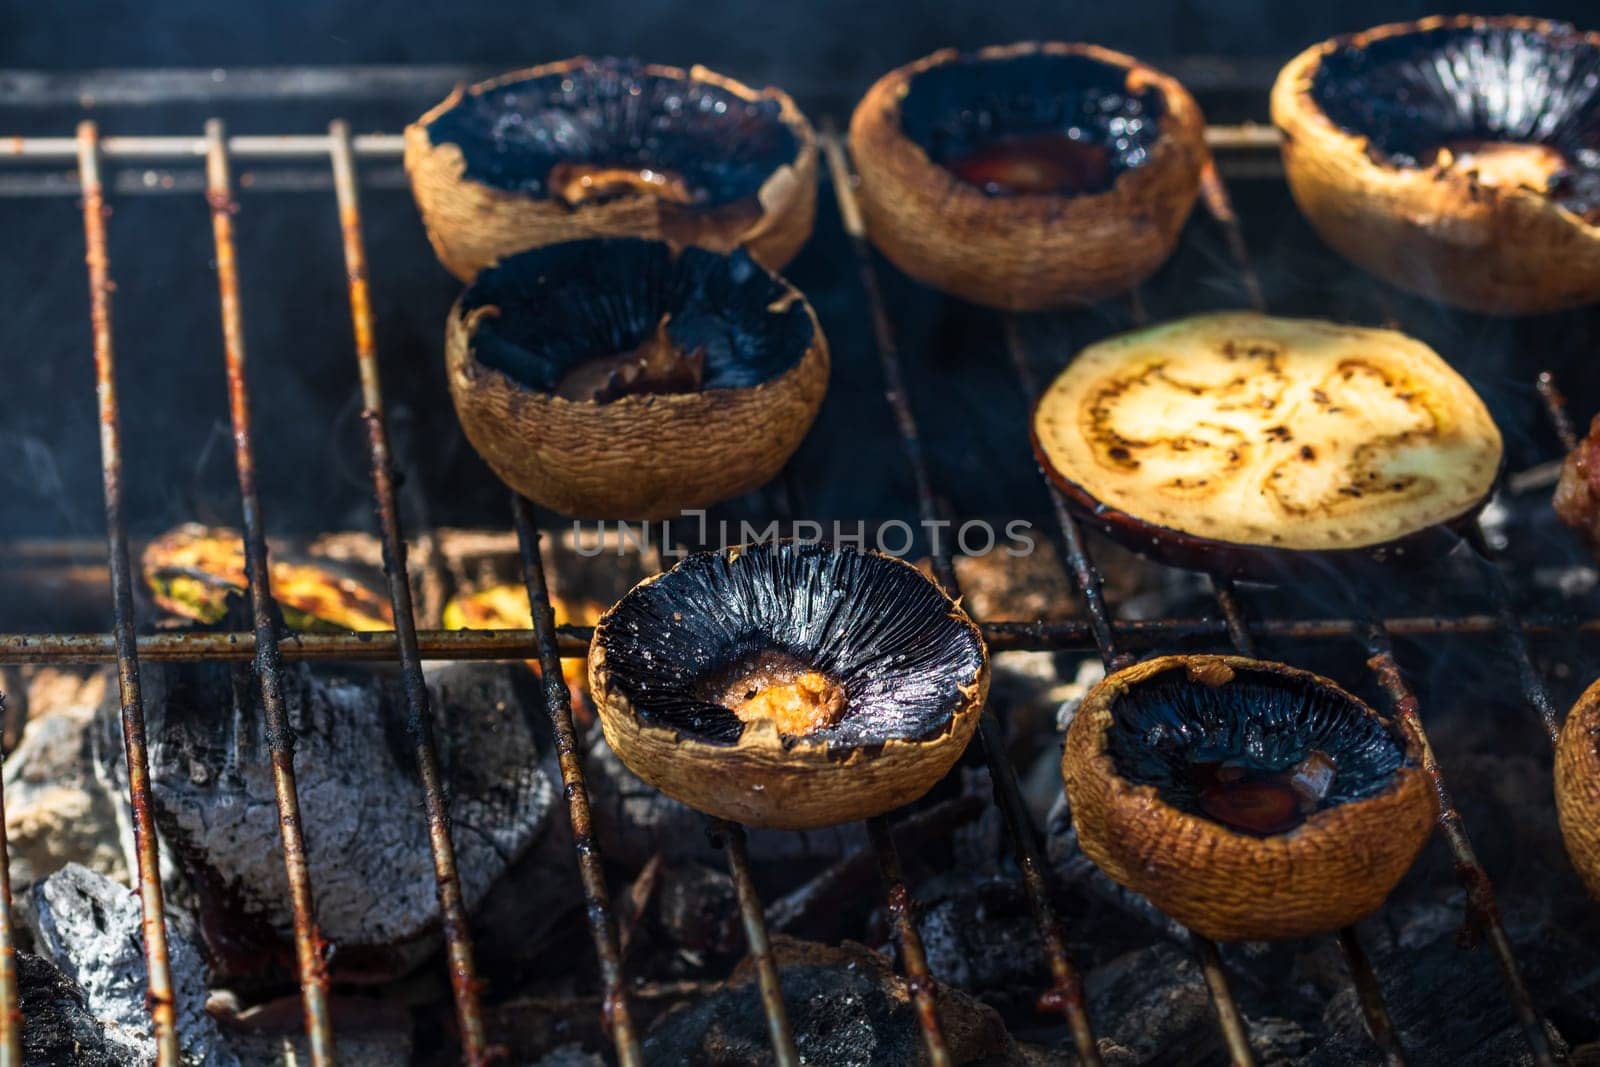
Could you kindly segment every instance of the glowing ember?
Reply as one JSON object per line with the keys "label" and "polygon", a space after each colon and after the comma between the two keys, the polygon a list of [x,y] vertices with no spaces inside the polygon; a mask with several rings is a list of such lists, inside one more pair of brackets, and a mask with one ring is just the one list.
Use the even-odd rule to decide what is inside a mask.
{"label": "glowing ember", "polygon": [[970,154],[948,161],[947,168],[962,180],[992,195],[1069,193],[1088,188],[1103,188],[1109,181],[1111,156],[1103,146],[1075,140],[1058,132],[1001,138],[982,146]]}

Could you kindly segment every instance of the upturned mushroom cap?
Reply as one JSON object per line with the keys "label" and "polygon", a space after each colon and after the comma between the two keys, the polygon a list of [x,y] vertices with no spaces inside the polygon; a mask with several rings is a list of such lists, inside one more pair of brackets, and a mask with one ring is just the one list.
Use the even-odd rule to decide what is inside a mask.
{"label": "upturned mushroom cap", "polygon": [[1596,682],[1582,695],[1567,717],[1558,744],[1555,766],[1555,784],[1558,815],[1568,853],[1591,895],[1600,901],[1600,682]]}
{"label": "upturned mushroom cap", "polygon": [[[1282,153],[1290,188],[1302,212],[1325,241],[1344,256],[1396,286],[1479,312],[1533,314],[1600,300],[1600,140],[1594,132],[1600,111],[1600,34],[1579,34],[1569,26],[1532,18],[1451,16],[1383,26],[1316,44],[1284,66],[1271,93],[1271,116],[1283,135]],[[1436,148],[1464,142],[1522,145],[1499,159],[1451,150],[1433,156]],[[1553,175],[1539,158],[1565,156],[1566,176]]]}
{"label": "upturned mushroom cap", "polygon": [[[1327,679],[1279,664],[1228,656],[1162,656],[1113,674],[1089,692],[1067,732],[1062,770],[1078,838],[1085,853],[1115,881],[1147,897],[1169,915],[1205,936],[1220,940],[1290,939],[1340,928],[1376,910],[1422,848],[1433,827],[1438,805],[1413,742],[1403,739],[1375,712]],[[1262,835],[1240,832],[1198,811],[1186,761],[1235,754],[1254,766],[1291,766],[1314,748],[1331,758],[1337,768],[1331,791],[1293,830]]]}
{"label": "upturned mushroom cap", "polygon": [[[788,829],[820,827],[870,817],[916,800],[941,779],[965,750],[982,710],[989,679],[987,652],[975,623],[932,582],[904,561],[829,545],[774,542],[689,557],[667,573],[643,581],[600,619],[589,655],[590,685],[608,744],[643,781],[696,810],[753,826]],[[844,688],[844,714],[830,724],[799,736],[781,736],[772,719],[742,720],[732,709],[709,701],[704,683],[745,658],[768,650],[792,656]]]}
{"label": "upturned mushroom cap", "polygon": [[[816,212],[817,152],[813,130],[789,96],[775,88],[757,90],[698,66],[689,69],[617,60],[579,57],[507,74],[454,92],[405,130],[405,166],[430,240],[442,265],[464,282],[510,253],[585,238],[635,236],[726,252],[741,247],[773,271],[787,265],[809,237]],[[644,190],[570,203],[551,189],[551,170],[565,162],[628,166],[683,178],[681,196],[663,197]]]}
{"label": "upturned mushroom cap", "polygon": [[1501,464],[1502,439],[1480,397],[1430,347],[1395,331],[1239,312],[1200,315],[1122,334],[1084,348],[1040,397],[1031,420],[1034,450],[1044,471],[1088,521],[1134,550],[1180,566],[1271,579],[1309,564],[1421,557],[1446,551],[1459,541],[1452,528],[1477,513],[1491,492]]}
{"label": "upturned mushroom cap", "polygon": [[[873,86],[855,109],[850,126],[850,150],[860,177],[860,202],[872,243],[901,270],[924,283],[978,304],[1014,310],[1032,310],[1088,303],[1125,290],[1151,274],[1171,253],[1198,193],[1200,175],[1209,158],[1199,107],[1179,82],[1125,55],[1089,44],[1025,43],[964,54],[949,48],[890,72]],[[1031,134],[1068,131],[1108,149],[1108,182],[1094,183],[1076,194],[1046,193],[995,195],[962,180],[945,165],[948,148],[979,145],[991,134]],[[990,119],[980,130],[971,120],[980,112]]]}
{"label": "upturned mushroom cap", "polygon": [[[759,266],[741,249],[724,257],[698,248],[676,253],[660,242],[614,239],[560,244],[515,255],[481,275],[451,310],[446,328],[446,376],[467,439],[502,480],[528,498],[565,515],[610,519],[659,519],[757,489],[776,475],[804,437],[821,405],[829,374],[828,347],[812,309],[796,289]],[[673,339],[705,350],[705,382],[694,391],[623,395],[605,402],[569,399],[554,392],[562,376],[585,360],[631,350],[658,329],[665,314]]]}

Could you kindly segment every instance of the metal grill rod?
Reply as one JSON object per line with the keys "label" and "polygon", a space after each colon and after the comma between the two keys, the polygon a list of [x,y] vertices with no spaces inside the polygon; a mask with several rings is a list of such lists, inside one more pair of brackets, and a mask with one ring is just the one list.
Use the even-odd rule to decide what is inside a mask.
{"label": "metal grill rod", "polygon": [[[116,637],[108,633],[62,634],[0,634],[0,666],[37,663],[107,664],[116,663]],[[532,629],[418,630],[418,650],[424,660],[517,660],[538,640]],[[991,651],[1096,651],[1092,622],[1086,620],[982,621],[978,624]],[[352,633],[290,633],[279,636],[280,651],[286,661],[395,661],[399,649],[393,630]],[[137,635],[136,651],[146,661],[244,661],[255,657],[254,633],[236,631],[200,634],[157,633]],[[1228,621],[1211,618],[1174,618],[1145,620],[1110,620],[1107,624],[1115,642],[1137,649],[1189,641],[1212,643],[1228,640]],[[1353,619],[1279,619],[1245,619],[1242,624],[1253,639],[1299,642],[1361,637],[1367,622]],[[1483,636],[1500,633],[1501,621],[1493,615],[1477,614],[1443,619],[1431,616],[1398,616],[1379,620],[1396,637]],[[1526,633],[1559,637],[1600,636],[1600,620],[1561,618],[1523,619]],[[565,625],[556,628],[558,655],[566,659],[586,656],[592,627]]]}
{"label": "metal grill rod", "polygon": [[[1110,638],[1113,631],[1099,570],[1089,553],[1078,522],[1069,509],[1065,496],[1041,470],[1041,479],[1050,498],[1069,566],[1088,610],[1102,661],[1108,673],[1130,666],[1137,658],[1125,650],[1120,650]],[[1243,1020],[1232,994],[1218,950],[1210,940],[1190,930],[1191,943],[1200,962],[1230,1058],[1235,1067],[1247,1067],[1254,1062]],[[1021,341],[1018,321],[1013,314],[1002,319],[1006,343],[1022,391],[1030,407],[1040,393]],[[1135,289],[1131,296],[1136,317],[1144,315]]]}
{"label": "metal grill rod", "polygon": [[[105,159],[158,160],[204,159],[210,149],[206,137],[134,135],[108,136],[100,140],[101,154]],[[236,135],[226,139],[227,153],[237,159],[292,159],[325,158],[333,149],[333,135],[307,134]],[[10,137],[0,137],[0,161],[74,161],[77,157],[77,139],[65,137]],[[1219,153],[1274,150],[1279,140],[1276,130],[1268,126],[1246,124],[1234,126],[1211,126],[1206,132],[1207,145]],[[356,158],[396,159],[404,155],[404,134],[373,133],[352,135],[350,146]]]}
{"label": "metal grill rod", "polygon": [[581,750],[572,717],[571,695],[561,671],[554,616],[531,502],[513,493],[512,509],[536,637],[547,708],[552,726],[584,892],[587,920],[598,958],[602,988],[602,1021],[610,1031],[622,1067],[643,1067],[643,1058],[632,1022],[618,939],[599,849],[592,830],[592,815],[583,768]]}
{"label": "metal grill rod", "polygon": [[[1403,1048],[1385,1003],[1380,983],[1353,925],[1339,931],[1338,942],[1345,958],[1370,1035],[1383,1057],[1386,1067],[1403,1067],[1406,1061]],[[1212,219],[1222,227],[1251,308],[1261,314],[1267,311],[1264,292],[1250,258],[1247,245],[1227,187],[1211,161],[1202,174],[1202,198]],[[1232,579],[1212,575],[1210,581],[1214,596],[1225,617],[1230,641],[1240,654],[1253,657],[1258,653],[1246,624],[1243,605]]]}
{"label": "metal grill rod", "polygon": [[232,217],[237,208],[232,198],[229,164],[220,120],[207,122],[208,199],[213,226],[231,420],[243,523],[243,542],[255,640],[254,672],[259,686],[272,767],[275,798],[294,925],[294,937],[307,1032],[313,1063],[331,1066],[335,1056],[328,1002],[329,985],[325,956],[326,944],[318,930],[294,768],[294,731],[289,721],[283,690],[282,663],[276,636],[278,614],[272,590],[256,479],[245,348]]}
{"label": "metal grill rod", "polygon": [[108,559],[113,600],[115,645],[121,701],[120,713],[129,781],[150,1010],[159,1067],[178,1067],[179,1053],[159,861],[159,844],[154,825],[138,655],[134,631],[134,609],[128,536],[122,505],[122,454],[119,404],[116,390],[106,220],[108,212],[100,175],[98,133],[95,123],[86,121],[78,126],[77,155],[84,197],[83,206],[107,530]]}
{"label": "metal grill rod", "polygon": [[[1397,719],[1421,749],[1423,768],[1434,786],[1440,809],[1439,824],[1456,859],[1457,873],[1467,892],[1468,928],[1487,933],[1511,1005],[1538,1064],[1554,1064],[1553,1051],[1503,927],[1491,880],[1475,853],[1458,811],[1454,808],[1421,719],[1418,701],[1407,685],[1394,654],[1392,642],[1381,622],[1368,621],[1364,638],[1369,654],[1368,666],[1391,699]],[[1219,178],[1212,172],[1207,179],[1212,186],[1205,198],[1217,222],[1229,233],[1229,242],[1247,285],[1254,276],[1241,226]],[[1494,567],[1489,588],[1497,610],[1497,621],[1528,664],[1521,677],[1533,705],[1544,688],[1532,667],[1518,621],[1511,610],[1501,574]],[[1382,305],[1382,289],[1373,288],[1375,293]],[[1497,596],[1505,590],[1507,599]]]}
{"label": "metal grill rod", "polygon": [[[1005,818],[1051,972],[1050,1004],[1064,1014],[1071,1029],[1080,1061],[1089,1065],[1099,1064],[1100,1056],[1084,1001],[1081,981],[1065,950],[1065,940],[1050,902],[1035,830],[1021,804],[1020,788],[1005,752],[1000,731],[990,708],[981,710],[980,731],[997,803]],[[875,340],[886,382],[886,394],[916,486],[920,517],[927,524],[939,521],[939,511],[918,428],[907,397],[902,366],[892,328],[881,294],[843,143],[830,122],[825,124],[822,138],[841,215],[858,264],[858,272],[870,306]],[[936,543],[933,560],[936,577],[951,596],[960,598],[960,585],[947,547],[942,552]]]}
{"label": "metal grill rod", "polygon": [[481,983],[476,974],[471,937],[450,828],[451,819],[432,729],[430,699],[422,671],[406,558],[407,551],[400,526],[393,465],[385,420],[352,144],[347,124],[336,120],[329,128],[330,160],[334,174],[363,404],[362,417],[367,429],[376,507],[382,532],[384,568],[396,626],[396,637],[408,710],[408,722],[424,796],[424,803],[451,984],[465,1061],[473,1067],[490,1062],[479,999]]}
{"label": "metal grill rod", "polygon": [[780,982],[767,931],[765,911],[757,893],[750,869],[744,828],[738,824],[722,820],[713,820],[713,832],[727,852],[750,956],[756,966],[761,1000],[777,1067],[798,1067],[799,1059],[783,1000]]}

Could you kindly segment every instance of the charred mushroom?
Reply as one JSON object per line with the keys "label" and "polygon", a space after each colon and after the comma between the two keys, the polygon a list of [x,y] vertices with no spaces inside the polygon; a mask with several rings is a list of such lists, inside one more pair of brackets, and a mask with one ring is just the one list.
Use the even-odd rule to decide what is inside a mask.
{"label": "charred mushroom", "polygon": [[1570,26],[1531,18],[1455,16],[1392,24],[1322,42],[1297,56],[1281,72],[1272,93],[1272,118],[1283,134],[1283,158],[1293,196],[1315,230],[1342,255],[1397,286],[1477,311],[1529,314],[1586,304],[1600,298],[1600,34],[1580,34]]}
{"label": "charred mushroom", "polygon": [[755,90],[698,66],[690,69],[581,57],[505,75],[455,92],[406,129],[404,162],[430,239],[442,264],[464,282],[507,255],[531,248],[591,237],[638,236],[727,252],[742,246],[769,269],[781,269],[810,235],[815,211],[817,152],[812,128],[787,95],[776,89]]}
{"label": "charred mushroom", "polygon": [[606,613],[597,627],[589,658],[591,689],[609,745],[635,774],[668,795],[698,810],[754,826],[794,829],[832,825],[880,813],[917,799],[943,777],[966,747],[982,709],[989,678],[986,649],[976,626],[935,584],[902,560],[827,545],[777,542],[691,556],[664,574],[642,582]]}
{"label": "charred mushroom", "polygon": [[1066,789],[1082,850],[1115,881],[1145,896],[1174,918],[1207,937],[1223,940],[1291,939],[1342,927],[1376,910],[1426,842],[1434,823],[1437,804],[1414,745],[1369,707],[1325,678],[1279,664],[1229,656],[1158,657],[1113,674],[1089,692],[1068,731],[1062,766]]}
{"label": "charred mushroom", "polygon": [[736,496],[770,481],[797,447],[820,407],[830,369],[827,346],[813,311],[798,291],[739,251],[724,255],[636,239],[570,242],[521,253],[485,272],[465,292],[450,313],[446,338],[447,372],[456,410],[469,440],[493,470],[515,490],[563,514],[596,518],[655,519]]}
{"label": "charred mushroom", "polygon": [[887,258],[916,279],[975,303],[1014,310],[1038,309],[1090,302],[1127,289],[1152,273],[1171,253],[1196,197],[1207,155],[1200,110],[1182,84],[1126,55],[1088,44],[1025,43],[966,54],[949,48],[888,73],[874,85],[853,112],[850,149],[860,176],[860,202],[871,240]]}
{"label": "charred mushroom", "polygon": [[1567,717],[1558,744],[1555,767],[1555,784],[1558,815],[1568,853],[1592,896],[1600,901],[1600,681],[1584,693]]}
{"label": "charred mushroom", "polygon": [[1600,559],[1600,414],[1591,421],[1587,434],[1568,454],[1563,461],[1553,499],[1553,506],[1560,521],[1574,531],[1596,557]]}
{"label": "charred mushroom", "polygon": [[[237,531],[187,522],[150,542],[141,558],[141,570],[156,605],[174,617],[206,624],[217,624],[227,613],[229,598],[247,596],[246,562],[243,542]],[[378,580],[349,564],[279,551],[271,554],[269,562],[271,588],[288,627],[306,631],[385,631],[394,629],[392,607]]]}
{"label": "charred mushroom", "polygon": [[1480,397],[1427,345],[1393,331],[1242,313],[1205,314],[1116,336],[1085,348],[1041,396],[1031,420],[1035,452],[1044,470],[1088,520],[1129,547],[1169,563],[1217,572],[1268,577],[1307,561],[1428,555],[1458,543],[1452,527],[1474,516],[1491,492],[1501,462],[1502,440]]}

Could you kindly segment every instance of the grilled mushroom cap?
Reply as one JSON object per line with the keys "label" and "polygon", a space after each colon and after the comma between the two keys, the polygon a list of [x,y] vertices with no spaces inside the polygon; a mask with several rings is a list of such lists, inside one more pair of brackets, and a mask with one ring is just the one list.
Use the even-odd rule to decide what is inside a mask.
{"label": "grilled mushroom cap", "polygon": [[1376,910],[1426,842],[1436,815],[1436,797],[1419,765],[1419,751],[1370,708],[1325,678],[1279,664],[1231,656],[1158,657],[1113,674],[1089,692],[1068,730],[1062,772],[1079,840],[1086,854],[1118,883],[1144,895],[1168,914],[1207,937],[1222,940],[1293,938],[1340,928]]}
{"label": "grilled mushroom cap", "polygon": [[891,72],[871,87],[851,117],[850,148],[860,175],[860,201],[871,240],[898,267],[920,281],[979,304],[1021,311],[1085,303],[1125,290],[1149,275],[1169,256],[1194,202],[1207,156],[1199,107],[1180,83],[1125,55],[1088,44],[1025,43],[964,54],[949,48]]}
{"label": "grilled mushroom cap", "polygon": [[[238,531],[186,522],[152,541],[141,556],[141,572],[157,606],[176,617],[206,624],[216,624],[226,616],[229,599],[248,595],[244,545]],[[393,629],[392,607],[375,577],[345,563],[274,551],[269,558],[271,589],[287,626],[304,631],[380,631]]]}
{"label": "grilled mushroom cap", "polygon": [[[814,314],[799,292],[738,249],[727,256],[632,238],[570,242],[517,254],[480,275],[452,309],[445,334],[448,378],[458,416],[471,443],[502,480],[531,499],[564,514],[600,518],[655,519],[719,501],[761,486],[777,473],[808,431],[825,393],[829,369],[828,348]],[[607,371],[622,354],[652,348],[689,375],[679,380],[620,382]]]}
{"label": "grilled mushroom cap", "polygon": [[589,654],[590,685],[607,741],[624,763],[644,781],[697,810],[760,827],[811,828],[869,817],[917,799],[943,777],[965,749],[982,709],[989,678],[986,650],[976,625],[933,583],[904,561],[829,545],[776,542],[690,556],[669,571],[639,584],[600,619]]}
{"label": "grilled mushroom cap", "polygon": [[1568,853],[1592,896],[1600,901],[1600,682],[1595,682],[1580,698],[1566,719],[1557,748],[1555,778],[1557,810]]}
{"label": "grilled mushroom cap", "polygon": [[1581,34],[1565,25],[1530,18],[1454,16],[1388,25],[1313,45],[1282,69],[1272,93],[1272,118],[1284,135],[1283,156],[1293,196],[1312,225],[1341,254],[1397,286],[1478,311],[1533,314],[1600,300],[1600,34]]}
{"label": "grilled mushroom cap", "polygon": [[455,92],[406,129],[405,164],[431,242],[442,264],[464,282],[504,256],[530,248],[591,237],[638,236],[726,251],[745,246],[756,260],[775,270],[784,266],[808,239],[814,221],[817,154],[812,127],[787,95],[773,87],[758,91],[698,66],[691,69],[581,57],[507,74]]}
{"label": "grilled mushroom cap", "polygon": [[1085,348],[1041,396],[1031,420],[1035,452],[1045,471],[1092,523],[1129,547],[1170,563],[1216,572],[1269,577],[1309,560],[1410,557],[1445,551],[1458,541],[1450,527],[1473,516],[1490,495],[1501,462],[1502,440],[1481,399],[1431,348],[1398,332],[1244,313],[1201,315],[1119,335]]}

